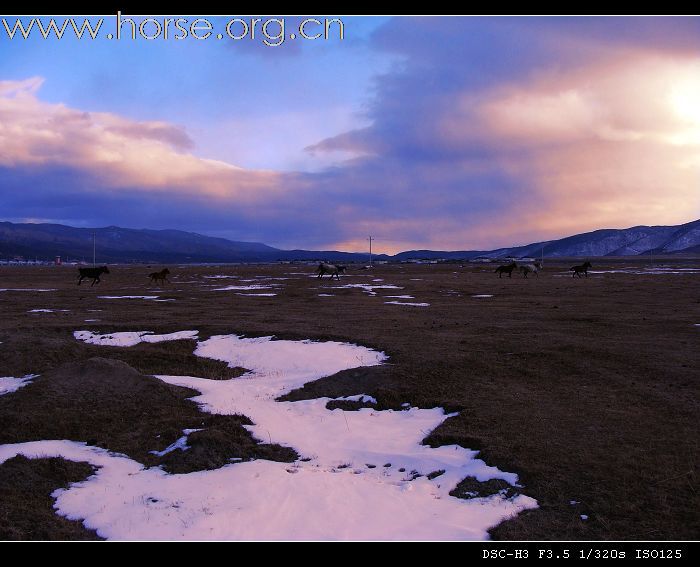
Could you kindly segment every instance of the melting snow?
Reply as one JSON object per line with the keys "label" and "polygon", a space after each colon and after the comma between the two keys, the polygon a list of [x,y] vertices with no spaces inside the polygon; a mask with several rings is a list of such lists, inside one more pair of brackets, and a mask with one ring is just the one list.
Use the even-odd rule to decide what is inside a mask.
{"label": "melting snow", "polygon": [[618,269],[598,270],[589,270],[589,274],[624,274],[647,275],[664,275],[693,274],[700,273],[700,268],[685,268],[663,267],[635,268],[631,267],[623,267]]}
{"label": "melting snow", "polygon": [[385,304],[400,305],[408,306],[421,307],[427,307],[431,305],[428,303],[415,303],[407,302],[393,301],[385,302]]}
{"label": "melting snow", "polygon": [[0,377],[0,396],[16,391],[21,388],[29,384],[38,375],[29,375],[20,378],[8,377]]}
{"label": "melting snow", "polygon": [[[409,409],[405,411],[377,411],[368,407],[356,412],[325,409],[330,397],[289,403],[274,401],[281,395],[314,380],[351,368],[379,365],[386,360],[385,354],[360,346],[335,342],[275,341],[271,337],[243,338],[234,335],[214,337],[199,343],[195,354],[251,370],[237,380],[215,381],[190,377],[160,376],[163,381],[196,389],[202,394],[194,398],[208,412],[224,414],[243,413],[256,424],[248,427],[257,438],[294,447],[307,460],[289,464],[261,460],[232,464],[217,470],[170,476],[158,467],[147,469],[127,457],[71,441],[46,441],[0,446],[0,463],[20,453],[29,457],[58,456],[76,461],[86,461],[100,468],[93,477],[54,493],[57,512],[72,519],[83,519],[87,527],[110,539],[170,539],[317,540],[332,539],[373,540],[410,539],[439,540],[486,539],[488,529],[526,508],[536,507],[536,501],[522,494],[508,500],[501,495],[468,500],[449,497],[449,491],[462,479],[470,475],[482,481],[499,478],[515,485],[517,476],[489,466],[475,457],[478,453],[455,445],[433,448],[421,444],[421,440],[447,417],[442,409]],[[166,450],[186,449],[186,438],[181,438]],[[430,481],[426,475],[439,469],[446,472]],[[350,398],[373,402],[369,396],[358,395]]]}
{"label": "melting snow", "polygon": [[183,436],[181,437],[165,449],[162,451],[151,451],[150,453],[160,457],[162,457],[176,450],[180,450],[185,451],[189,449],[189,447],[187,444],[188,438],[190,434],[195,432],[202,431],[202,429],[184,429],[183,432]]}
{"label": "melting snow", "polygon": [[56,289],[43,289],[23,288],[0,288],[0,292],[48,292],[59,291]]}
{"label": "melting snow", "polygon": [[50,309],[34,309],[27,312],[32,313],[47,313],[64,312],[68,312],[71,310],[63,309],[58,310]]}
{"label": "melting snow", "polygon": [[471,297],[476,298],[492,298],[495,296],[491,295],[485,294],[482,294],[478,295],[474,295]]}
{"label": "melting snow", "polygon": [[102,346],[107,346],[126,347],[133,346],[142,342],[150,343],[154,343],[187,339],[196,339],[198,335],[198,331],[182,331],[170,334],[156,335],[149,331],[133,332],[120,332],[104,334],[97,334],[84,330],[74,332],[74,337],[87,343]]}
{"label": "melting snow", "polygon": [[340,286],[336,286],[340,289],[349,288],[357,288],[361,289],[366,293],[370,295],[376,295],[375,289],[402,289],[404,288],[395,285],[385,284],[375,285],[358,283],[356,284],[347,284]]}
{"label": "melting snow", "polygon": [[273,297],[278,295],[275,293],[237,293],[236,295],[242,296],[263,297]]}
{"label": "melting snow", "polygon": [[152,300],[156,300],[160,297],[158,296],[97,296],[101,299],[135,299]]}
{"label": "melting snow", "polygon": [[229,286],[221,288],[216,288],[212,291],[235,291],[258,290],[265,290],[272,289],[278,285],[276,284],[253,284],[242,286],[238,285]]}

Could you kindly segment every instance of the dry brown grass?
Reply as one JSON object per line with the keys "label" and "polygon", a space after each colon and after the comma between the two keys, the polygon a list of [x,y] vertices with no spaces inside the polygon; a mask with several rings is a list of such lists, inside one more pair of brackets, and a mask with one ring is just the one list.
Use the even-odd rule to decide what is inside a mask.
{"label": "dry brown grass", "polygon": [[20,455],[5,462],[0,468],[0,540],[95,540],[100,539],[94,532],[85,528],[81,522],[68,520],[54,513],[51,493],[58,488],[66,488],[70,483],[80,481],[92,474],[93,469],[88,463],[79,463],[53,458],[31,460]]}
{"label": "dry brown grass", "polygon": [[[373,276],[405,288],[401,290],[380,290],[377,297],[310,278],[287,279],[276,298],[254,298],[213,290],[208,284],[230,285],[236,280],[207,280],[201,276],[217,274],[285,276],[286,272],[313,271],[309,266],[266,266],[170,269],[177,279],[160,295],[177,301],[101,300],[98,295],[160,294],[137,284],[149,270],[142,267],[115,267],[99,286],[77,288],[70,268],[0,268],[0,287],[58,287],[55,293],[0,293],[0,375],[43,374],[36,383],[0,400],[8,408],[35,390],[49,392],[48,374],[66,361],[83,361],[97,356],[121,360],[145,373],[227,376],[220,366],[207,369],[182,345],[159,346],[155,355],[145,346],[133,350],[86,346],[72,339],[72,330],[147,330],[162,332],[199,328],[203,336],[232,333],[351,341],[384,350],[392,357],[388,366],[350,371],[319,381],[289,395],[286,399],[366,393],[377,398],[381,408],[398,408],[404,401],[423,408],[439,406],[461,411],[428,437],[429,444],[455,443],[479,450],[488,463],[519,474],[526,494],[536,497],[541,506],[493,529],[492,536],[503,539],[697,539],[700,535],[699,501],[697,492],[700,329],[699,275],[665,275],[602,274],[574,280],[565,272],[572,263],[548,264],[539,278],[498,279],[489,266],[378,266],[371,274],[351,270],[344,282],[369,282]],[[164,388],[142,416],[126,399],[85,419],[85,427],[67,438],[83,435],[144,461],[147,450],[164,448],[185,425],[205,415],[185,408],[184,396]],[[0,443],[47,438],[69,430],[37,427],[58,415],[48,404],[25,407],[32,425],[9,436],[6,426]],[[227,423],[201,443],[208,447],[223,447],[216,458],[202,458],[212,466],[245,442],[236,440],[237,427]],[[432,305],[426,309],[384,304],[382,296],[407,294]],[[32,308],[71,309],[68,313],[28,314]],[[90,397],[85,388],[76,388],[75,397]],[[68,424],[73,405],[60,412]],[[474,294],[494,294],[493,299],[473,299]],[[157,434],[167,438],[156,446],[151,442]],[[113,394],[128,396],[122,384]],[[170,398],[176,406],[160,412]],[[125,432],[136,424],[141,433]],[[327,291],[336,297],[317,297]]]}

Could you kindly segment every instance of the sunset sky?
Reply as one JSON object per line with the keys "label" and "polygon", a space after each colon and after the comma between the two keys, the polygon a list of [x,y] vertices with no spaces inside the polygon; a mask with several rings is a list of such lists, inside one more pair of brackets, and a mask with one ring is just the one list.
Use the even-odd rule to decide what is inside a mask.
{"label": "sunset sky", "polygon": [[135,228],[174,228],[286,248],[365,250],[367,235],[374,235],[379,253],[413,249],[488,249],[560,237],[597,228],[620,228],[642,224],[677,224],[700,218],[700,18],[345,18],[345,40],[287,41],[277,48],[246,40],[126,41],[29,38],[10,40],[0,28],[0,221],[53,222],[86,227],[114,225]]}

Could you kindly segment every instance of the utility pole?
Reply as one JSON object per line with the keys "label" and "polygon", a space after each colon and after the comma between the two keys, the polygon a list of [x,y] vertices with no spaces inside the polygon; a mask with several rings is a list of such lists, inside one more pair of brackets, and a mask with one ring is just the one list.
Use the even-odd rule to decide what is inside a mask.
{"label": "utility pole", "polygon": [[372,245],[373,237],[371,236],[368,237],[369,243],[369,264],[371,268],[372,266]]}
{"label": "utility pole", "polygon": [[93,230],[93,267],[96,267],[96,234]]}

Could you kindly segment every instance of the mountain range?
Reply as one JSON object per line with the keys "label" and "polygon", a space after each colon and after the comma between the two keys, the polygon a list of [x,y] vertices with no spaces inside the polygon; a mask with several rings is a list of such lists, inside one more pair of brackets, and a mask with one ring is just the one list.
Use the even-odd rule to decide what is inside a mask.
{"label": "mountain range", "polygon": [[[340,262],[367,262],[368,254],[336,251],[283,250],[260,243],[240,242],[177,230],[130,229],[113,226],[102,228],[78,228],[57,224],[18,224],[0,221],[0,259],[10,259],[16,257],[50,259],[60,256],[65,260],[92,260],[93,233],[97,244],[97,257],[99,262],[168,262],[187,263],[220,262],[224,263],[308,260],[324,260]],[[423,259],[467,260],[476,258],[537,257],[588,257],[680,254],[700,254],[700,219],[686,224],[671,226],[638,226],[626,229],[603,229],[555,240],[487,251],[450,251],[414,250],[399,253],[393,256],[375,255],[376,260],[401,261]]]}

